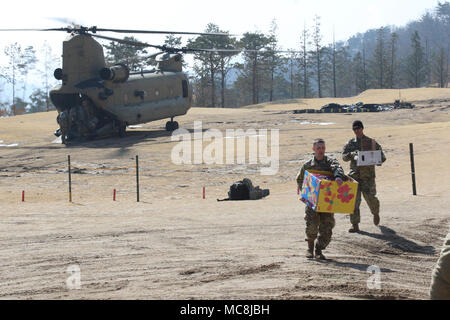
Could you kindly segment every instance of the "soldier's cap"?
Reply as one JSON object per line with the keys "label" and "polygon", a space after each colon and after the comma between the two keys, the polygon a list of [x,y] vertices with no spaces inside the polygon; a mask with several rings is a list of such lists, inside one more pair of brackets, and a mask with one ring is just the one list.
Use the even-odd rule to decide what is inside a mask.
{"label": "soldier's cap", "polygon": [[325,144],[325,143],[324,139],[320,138],[318,138],[314,140],[313,145],[314,146],[317,144],[321,143]]}
{"label": "soldier's cap", "polygon": [[364,129],[363,123],[359,120],[357,120],[353,122],[352,128],[355,129],[361,128]]}

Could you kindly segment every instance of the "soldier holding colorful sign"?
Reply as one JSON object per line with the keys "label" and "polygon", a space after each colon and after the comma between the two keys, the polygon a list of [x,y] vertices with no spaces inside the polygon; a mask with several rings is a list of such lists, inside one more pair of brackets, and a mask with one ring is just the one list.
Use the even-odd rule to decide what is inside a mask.
{"label": "soldier holding colorful sign", "polygon": [[[327,247],[331,240],[332,230],[335,225],[334,213],[329,213],[317,212],[308,206],[305,209],[306,233],[306,240],[308,243],[308,249],[306,255],[307,258],[315,258],[324,260],[326,259],[322,252]],[[336,182],[340,186],[346,178],[343,169],[337,160],[324,155],[326,148],[324,139],[316,139],[313,144],[314,157],[308,161],[305,162],[297,176],[296,180],[299,188],[302,189],[306,171],[312,170],[316,171],[329,172],[334,176]],[[317,238],[317,243],[314,242]],[[315,244],[315,253],[314,250],[314,244]]]}

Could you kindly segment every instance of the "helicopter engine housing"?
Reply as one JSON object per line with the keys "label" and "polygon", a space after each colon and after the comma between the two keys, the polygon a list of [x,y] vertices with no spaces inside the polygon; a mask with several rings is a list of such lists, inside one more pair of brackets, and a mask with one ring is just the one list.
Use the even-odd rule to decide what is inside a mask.
{"label": "helicopter engine housing", "polygon": [[111,80],[116,83],[125,82],[129,77],[129,69],[126,65],[122,64],[117,64],[109,68],[104,68],[100,70],[100,77],[104,80]]}
{"label": "helicopter engine housing", "polygon": [[164,53],[166,54],[159,55],[156,59],[157,65],[157,69],[161,71],[178,72],[182,72],[182,59],[180,54],[176,54]]}

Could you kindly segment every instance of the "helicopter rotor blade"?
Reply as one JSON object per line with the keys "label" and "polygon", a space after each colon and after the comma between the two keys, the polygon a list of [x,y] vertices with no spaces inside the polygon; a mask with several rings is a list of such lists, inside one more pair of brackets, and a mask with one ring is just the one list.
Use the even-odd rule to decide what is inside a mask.
{"label": "helicopter rotor blade", "polygon": [[186,50],[193,52],[204,52],[217,53],[221,53],[221,52],[225,53],[240,52],[245,51],[241,49],[216,49],[214,48],[210,49],[192,48],[186,48]]}
{"label": "helicopter rotor blade", "polygon": [[72,32],[81,34],[83,33],[90,32],[94,33],[101,32],[132,33],[149,34],[168,34],[191,35],[216,36],[237,36],[232,34],[226,33],[216,33],[194,32],[172,31],[143,30],[112,29],[92,27],[85,27],[70,21],[64,18],[48,18],[50,19],[65,23],[69,23],[69,26],[60,28],[53,28],[41,29],[37,28],[21,29],[0,29],[0,31],[39,31],[64,31],[70,33]]}
{"label": "helicopter rotor blade", "polygon": [[58,22],[63,23],[70,26],[81,26],[81,24],[73,21],[68,18],[64,17],[48,17],[46,19]]}
{"label": "helicopter rotor blade", "polygon": [[127,33],[132,33],[153,34],[169,34],[190,35],[202,35],[223,36],[236,36],[231,34],[225,33],[217,33],[193,32],[173,31],[169,31],[147,30],[139,30],[117,29],[97,28],[96,30],[100,32],[106,32]]}
{"label": "helicopter rotor blade", "polygon": [[[115,38],[111,37],[88,33],[90,36],[106,40],[113,41],[123,44],[128,45],[144,47],[150,47],[155,48],[161,51],[148,57],[153,58],[161,53],[168,52],[181,52],[185,53],[194,52],[216,52],[221,50],[219,49],[204,49],[184,48],[186,47],[181,48],[177,48],[164,46],[154,45],[142,42],[128,40]],[[227,52],[233,51],[238,52],[242,50],[227,50]]]}
{"label": "helicopter rotor blade", "polygon": [[160,51],[156,53],[154,53],[145,57],[147,59],[155,59],[156,57],[157,56],[163,53],[165,53],[165,51]]}
{"label": "helicopter rotor blade", "polygon": [[166,48],[167,47],[161,46],[153,45],[141,42],[115,38],[111,37],[88,33],[90,36],[106,40],[113,41],[123,44],[128,45],[144,47],[152,47],[160,50],[167,51]]}
{"label": "helicopter rotor blade", "polygon": [[213,49],[192,48],[182,48],[188,52],[201,52],[222,53],[270,53],[274,52],[279,53],[301,53],[301,51],[289,50],[268,50],[264,48],[265,49],[237,49],[239,48],[233,49],[219,49],[211,48]]}
{"label": "helicopter rotor blade", "polygon": [[69,28],[50,28],[46,29],[0,29],[0,31],[10,32],[19,31],[54,31],[64,31],[68,32],[69,30]]}
{"label": "helicopter rotor blade", "polygon": [[[242,52],[243,53],[247,52],[252,53],[268,53],[272,50],[262,49],[257,50],[255,49],[219,49],[211,48],[213,49],[193,48],[185,48],[187,47],[180,48],[176,48],[164,46],[153,45],[146,43],[121,39],[93,34],[90,34],[91,36],[103,39],[112,41],[116,41],[120,43],[129,45],[147,47],[153,47],[162,51],[154,55],[164,52],[174,52],[193,53],[197,52],[216,53],[234,53],[232,52],[238,53]],[[275,50],[272,52],[283,53],[297,53],[301,51],[285,50]]]}
{"label": "helicopter rotor blade", "polygon": [[[188,47],[178,48],[170,47],[163,45],[154,45],[142,42],[115,38],[91,33],[86,33],[90,36],[106,40],[113,41],[123,44],[128,45],[142,47],[152,47],[161,51],[148,57],[151,59],[155,57],[159,54],[165,52],[169,52],[173,53],[177,52],[188,53],[202,52],[207,53],[265,53],[270,53],[272,50],[262,49],[257,50],[247,49],[219,49],[211,48],[213,49],[193,48],[186,48]],[[272,52],[283,53],[297,53],[300,51],[286,50],[275,50]]]}
{"label": "helicopter rotor blade", "polygon": [[102,39],[107,40],[114,41],[118,42],[122,44],[132,45],[139,46],[146,46],[146,44],[140,42],[121,39],[105,36],[103,36],[95,34],[89,34],[91,33],[87,34],[93,37]]}

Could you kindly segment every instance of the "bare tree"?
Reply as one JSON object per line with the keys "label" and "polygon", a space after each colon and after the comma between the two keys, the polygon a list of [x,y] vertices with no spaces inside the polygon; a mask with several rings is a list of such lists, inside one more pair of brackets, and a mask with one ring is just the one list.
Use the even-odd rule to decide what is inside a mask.
{"label": "bare tree", "polygon": [[314,22],[312,38],[312,43],[314,47],[313,51],[311,53],[314,65],[316,78],[318,89],[318,97],[322,99],[322,72],[323,48],[321,42],[322,42],[322,38],[320,26],[320,17],[316,15],[314,19]]}
{"label": "bare tree", "polygon": [[269,101],[273,101],[274,91],[274,83],[275,73],[277,69],[282,66],[282,60],[277,52],[278,49],[277,28],[276,20],[275,19],[271,21],[271,26],[268,38],[269,38],[269,42],[267,48],[267,53],[265,54],[266,58],[266,63],[267,67],[270,77],[269,82],[270,80],[269,89]]}
{"label": "bare tree", "polygon": [[43,80],[43,84],[45,96],[45,101],[46,111],[49,112],[50,108],[49,92],[55,83],[53,80],[53,72],[58,65],[60,65],[60,60],[58,56],[53,55],[52,50],[48,42],[45,41],[41,50],[42,56],[43,58],[41,62],[41,67],[37,70],[42,76]]}
{"label": "bare tree", "polygon": [[288,64],[289,68],[289,72],[290,94],[290,98],[293,99],[294,97],[294,93],[296,85],[295,86],[296,80],[296,71],[295,69],[296,65],[296,61],[298,61],[298,57],[296,52],[293,50],[288,50],[290,51],[289,56],[287,59]]}
{"label": "bare tree", "polygon": [[336,50],[335,33],[333,28],[333,35],[332,54],[331,56],[332,60],[332,73],[333,91],[333,97],[337,97],[336,80]]}
{"label": "bare tree", "polygon": [[[15,116],[16,90],[16,86],[20,80],[24,83],[28,73],[34,66],[36,62],[35,51],[32,46],[29,46],[24,49],[18,43],[14,43],[5,47],[4,52],[9,59],[7,67],[0,68],[1,72],[1,76],[8,82],[12,85],[12,97],[13,113]],[[26,89],[26,85],[24,84],[23,89],[24,91]]]}
{"label": "bare tree", "polygon": [[308,50],[307,45],[309,41],[309,33],[306,28],[306,25],[304,25],[304,28],[300,38],[301,47],[299,60],[300,64],[300,69],[302,74],[303,98],[307,98],[310,84],[309,86],[309,73],[310,75],[309,67]]}
{"label": "bare tree", "polygon": [[430,52],[430,48],[428,39],[425,39],[425,63],[426,73],[426,77],[425,81],[428,86],[431,82],[432,76],[432,65]]}

